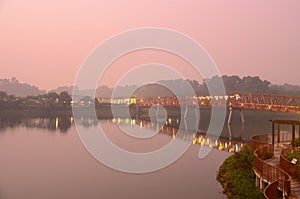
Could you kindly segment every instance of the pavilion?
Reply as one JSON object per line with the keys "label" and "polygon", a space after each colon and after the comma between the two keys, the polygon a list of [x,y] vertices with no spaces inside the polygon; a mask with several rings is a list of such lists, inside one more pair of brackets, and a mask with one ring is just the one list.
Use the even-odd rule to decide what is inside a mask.
{"label": "pavilion", "polygon": [[275,142],[275,124],[277,124],[277,143],[280,143],[280,126],[283,125],[287,125],[292,126],[292,142],[296,141],[295,140],[295,136],[296,126],[299,126],[299,135],[298,135],[300,138],[300,120],[270,120],[272,123],[272,144],[276,143]]}

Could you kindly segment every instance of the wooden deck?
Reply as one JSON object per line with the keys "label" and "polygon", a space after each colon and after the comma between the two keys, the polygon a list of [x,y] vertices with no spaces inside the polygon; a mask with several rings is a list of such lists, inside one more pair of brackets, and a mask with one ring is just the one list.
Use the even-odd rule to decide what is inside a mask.
{"label": "wooden deck", "polygon": [[[275,144],[274,149],[274,157],[270,159],[265,160],[265,161],[273,166],[280,168],[280,155],[282,150],[287,147],[284,143],[279,143],[281,144]],[[296,179],[292,179],[291,182],[291,194],[289,198],[292,199],[300,199],[300,182],[295,180]]]}

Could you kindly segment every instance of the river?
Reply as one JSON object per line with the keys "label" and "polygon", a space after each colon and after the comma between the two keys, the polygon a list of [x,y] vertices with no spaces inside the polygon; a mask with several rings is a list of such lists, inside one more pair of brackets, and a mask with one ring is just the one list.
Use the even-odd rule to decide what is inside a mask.
{"label": "river", "polygon": [[[174,135],[174,129],[165,126],[156,136],[146,139],[135,139],[123,133],[117,125],[121,125],[125,128],[147,128],[152,129],[156,128],[154,124],[144,121],[137,121],[129,119],[121,119],[96,121],[91,119],[82,119],[80,125],[87,130],[96,126],[100,125],[110,140],[121,148],[135,152],[147,152],[163,147],[174,139],[180,139],[191,144],[187,151],[176,161],[167,167],[153,172],[141,174],[131,174],[117,171],[106,166],[98,161],[89,153],[81,142],[73,122],[73,118],[42,118],[9,120],[0,118],[0,199],[7,199],[51,199],[85,198],[92,199],[105,198],[109,199],[122,198],[126,199],[145,198],[154,198],[158,199],[167,198],[208,198],[212,199],[227,198],[222,193],[222,188],[216,180],[216,175],[218,168],[231,153],[227,151],[238,151],[253,134],[270,132],[270,125],[268,120],[282,117],[299,119],[298,115],[266,113],[255,113],[256,117],[252,116],[254,112],[245,112],[246,124],[243,128],[237,115],[235,115],[230,129],[225,125],[222,134],[222,138],[205,138],[204,135],[188,132],[179,138]],[[199,159],[198,155],[201,145],[213,147],[211,153],[203,159]],[[205,125],[200,126],[200,132],[205,131]]]}

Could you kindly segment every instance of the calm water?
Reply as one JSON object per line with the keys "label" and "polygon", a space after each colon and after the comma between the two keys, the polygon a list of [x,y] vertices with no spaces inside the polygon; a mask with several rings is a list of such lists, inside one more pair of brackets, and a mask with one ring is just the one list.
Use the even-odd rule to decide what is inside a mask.
{"label": "calm water", "polygon": [[[270,131],[269,119],[282,118],[288,118],[299,119],[297,115],[284,115],[278,114],[245,112],[247,125],[242,127],[236,114],[233,120],[230,137],[227,125],[221,135],[228,138],[217,140],[213,138],[204,140],[200,135],[194,135],[195,139],[190,139],[184,136],[180,138],[189,142],[195,142],[179,160],[168,167],[155,172],[144,174],[129,174],[116,171],[105,166],[97,161],[89,154],[81,143],[71,118],[62,118],[19,120],[8,120],[1,118],[0,143],[0,199],[15,199],[68,198],[86,198],[90,199],[109,198],[155,198],[159,199],[164,198],[227,198],[221,194],[223,188],[215,181],[217,169],[230,154],[228,150],[236,150],[252,135],[259,133],[265,133]],[[172,140],[174,136],[174,129],[164,128],[161,133],[149,140],[135,139],[121,132],[117,125],[118,122],[128,128],[139,126],[143,128],[155,128],[152,124],[129,120],[99,121],[88,119],[82,119],[82,126],[89,128],[99,124],[105,131],[107,136],[117,145],[130,151],[142,152],[156,150]],[[201,143],[216,147],[206,158],[199,160],[198,153]],[[205,125],[201,125],[200,130],[205,132]]]}

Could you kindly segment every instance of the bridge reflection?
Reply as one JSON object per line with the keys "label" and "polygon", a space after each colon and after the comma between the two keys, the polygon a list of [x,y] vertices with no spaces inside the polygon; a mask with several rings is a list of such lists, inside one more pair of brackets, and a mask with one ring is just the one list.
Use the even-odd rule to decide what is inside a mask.
{"label": "bridge reflection", "polygon": [[[180,123],[178,119],[175,120],[171,118],[168,118],[165,123],[153,123],[149,121],[143,120],[117,118],[112,120],[112,122],[121,125],[129,125],[133,126],[137,125],[141,128],[148,128],[159,132],[160,134],[169,136],[175,139],[180,139],[185,141],[190,142],[195,145],[206,146],[212,147],[212,148],[224,151],[232,152],[236,152],[241,150],[241,149],[246,143],[240,140],[236,140],[231,138],[231,133],[228,138],[224,137],[210,136],[206,136],[205,133],[202,133],[197,130],[193,131],[187,130],[187,128],[176,128],[169,125],[173,122]],[[228,126],[230,133],[231,131],[230,126]]]}
{"label": "bridge reflection", "polygon": [[[110,121],[113,123],[121,125],[137,126],[140,128],[146,128],[151,129],[157,132],[162,135],[166,135],[171,137],[174,139],[180,139],[191,143],[195,145],[199,145],[201,146],[205,145],[216,149],[231,152],[235,152],[240,150],[246,143],[239,140],[231,139],[231,133],[229,133],[229,137],[225,137],[207,136],[203,133],[199,132],[198,129],[188,128],[188,121],[183,121],[184,125],[179,128],[173,127],[180,124],[179,119],[166,118],[168,119],[163,122],[159,122],[154,123],[149,121],[126,118],[115,118]],[[58,130],[63,133],[67,133],[69,128],[74,124],[74,117],[55,117],[53,118],[38,118],[22,119],[0,118],[0,130],[3,131],[7,128],[23,127],[30,128],[37,128],[46,129],[52,131]],[[97,126],[99,121],[97,118],[85,117],[80,117],[79,120],[80,124],[86,127]],[[229,132],[231,132],[229,125],[228,127]]]}

